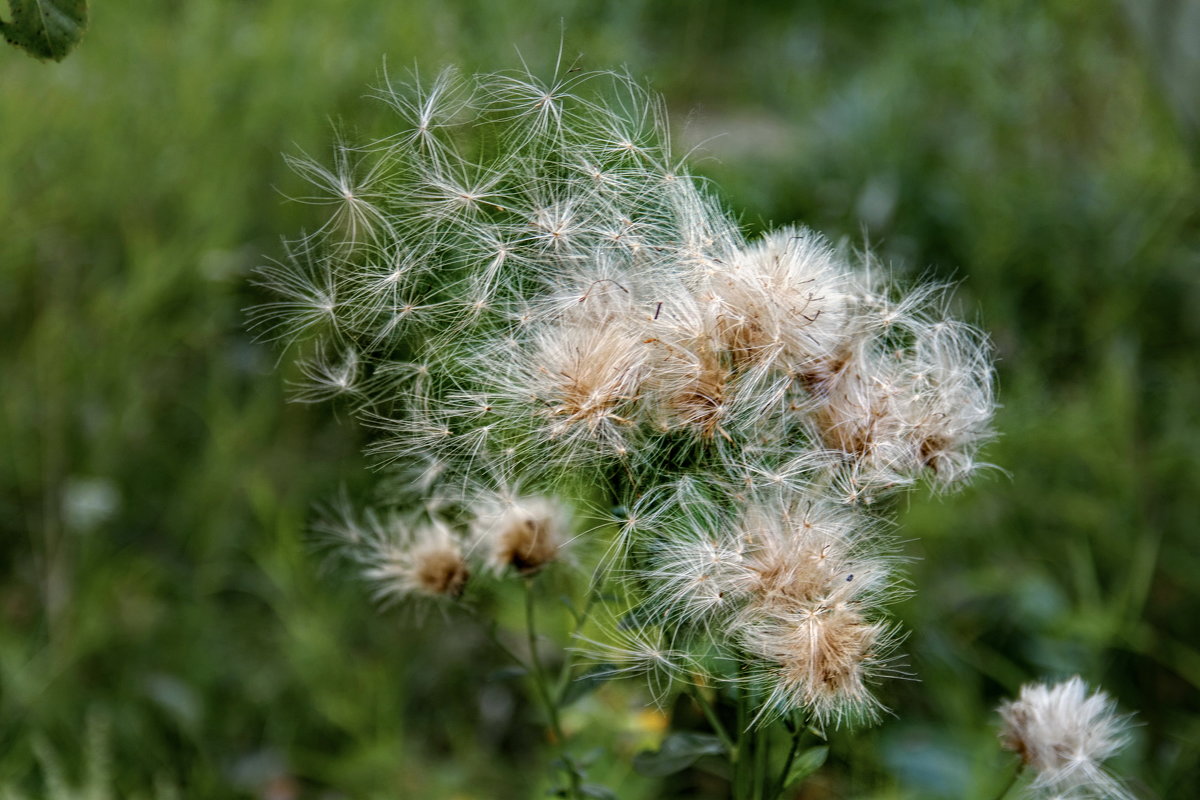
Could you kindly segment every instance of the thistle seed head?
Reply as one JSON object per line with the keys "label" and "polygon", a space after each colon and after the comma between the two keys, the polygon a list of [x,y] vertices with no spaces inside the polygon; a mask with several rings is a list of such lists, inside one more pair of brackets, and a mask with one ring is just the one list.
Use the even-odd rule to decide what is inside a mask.
{"label": "thistle seed head", "polygon": [[1037,797],[1063,796],[1100,798],[1104,800],[1131,800],[1131,796],[1114,777],[1104,770],[1102,764],[1125,746],[1129,738],[1129,717],[1117,714],[1115,702],[1100,689],[1088,695],[1088,686],[1076,676],[1057,684],[1027,684],[1022,686],[1018,699],[1004,702],[998,709],[1002,723],[1000,737],[1002,746],[1017,753],[1036,776],[1030,787]]}
{"label": "thistle seed head", "polygon": [[477,538],[485,544],[489,563],[498,571],[512,569],[522,576],[531,576],[553,562],[561,559],[568,540],[569,513],[562,503],[543,497],[510,497],[496,494],[480,501],[475,523]]}
{"label": "thistle seed head", "polygon": [[414,547],[408,558],[407,573],[400,576],[401,580],[410,584],[413,591],[436,597],[440,596],[454,598],[460,597],[470,575],[470,571],[461,550],[456,543],[435,540],[422,543]]}
{"label": "thistle seed head", "polygon": [[[254,323],[266,337],[317,339],[301,369],[309,385],[299,399],[345,398],[378,436],[369,448],[393,476],[388,499],[410,515],[347,515],[333,526],[381,599],[458,596],[470,576],[457,534],[441,520],[471,520],[472,546],[493,570],[532,575],[565,555],[572,517],[556,489],[583,487],[628,510],[595,576],[604,587],[617,586],[639,618],[623,617],[602,641],[616,673],[645,672],[662,692],[714,652],[745,658],[767,700],[764,715],[805,708],[819,724],[870,719],[880,710],[869,684],[888,673],[897,638],[882,609],[899,591],[894,559],[862,504],[923,479],[947,489],[971,475],[994,408],[990,348],[974,328],[943,319],[940,290],[924,288],[897,294],[865,258],[853,258],[817,234],[794,226],[749,241],[730,212],[672,154],[662,101],[625,76],[557,70],[547,81],[522,72],[464,77],[450,69],[423,85],[385,85],[377,94],[399,114],[396,134],[358,149],[338,144],[331,168],[296,158],[291,165],[320,191],[308,201],[326,205],[330,218],[260,274],[277,299],[255,311]],[[514,487],[552,487],[530,496]]]}
{"label": "thistle seed head", "polygon": [[806,607],[798,606],[792,613],[771,615],[755,622],[743,635],[742,640],[748,650],[766,662],[765,673],[769,698],[763,709],[763,714],[796,708],[804,709],[822,726],[875,720],[882,707],[870,691],[869,681],[878,674],[881,660],[894,645],[889,628],[881,623],[868,621],[859,610],[847,604],[831,606],[815,605]]}
{"label": "thistle seed head", "polygon": [[721,338],[722,347],[740,364],[765,364],[783,370],[800,370],[812,363],[831,358],[844,343],[854,322],[848,291],[851,275],[822,238],[809,231],[787,228],[768,235],[733,254],[730,263],[706,273],[701,294],[708,300],[710,313]]}
{"label": "thistle seed head", "polygon": [[379,514],[369,510],[359,518],[343,503],[335,507],[319,527],[321,532],[333,537],[334,544],[361,568],[361,574],[373,587],[374,599],[386,605],[408,597],[455,599],[461,595],[471,574],[459,538],[449,526],[437,519],[415,526],[396,514]]}
{"label": "thistle seed head", "polygon": [[435,522],[407,531],[397,530],[390,542],[380,543],[373,554],[375,559],[363,571],[364,577],[375,586],[375,599],[387,603],[415,595],[433,598],[455,599],[460,596],[470,575],[470,571],[457,538],[445,523]]}

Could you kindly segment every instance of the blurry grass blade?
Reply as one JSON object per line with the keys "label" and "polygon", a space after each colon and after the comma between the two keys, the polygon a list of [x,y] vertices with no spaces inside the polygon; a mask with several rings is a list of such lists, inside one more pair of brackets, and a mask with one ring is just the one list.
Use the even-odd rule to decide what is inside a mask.
{"label": "blurry grass blade", "polygon": [[25,50],[36,58],[60,61],[81,39],[87,24],[87,0],[8,0],[12,19],[6,22],[0,21],[0,31],[8,42]]}

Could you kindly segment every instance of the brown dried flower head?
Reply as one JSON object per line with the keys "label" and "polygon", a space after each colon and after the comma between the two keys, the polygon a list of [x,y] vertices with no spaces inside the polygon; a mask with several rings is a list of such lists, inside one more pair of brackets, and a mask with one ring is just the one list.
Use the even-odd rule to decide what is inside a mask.
{"label": "brown dried flower head", "polygon": [[498,572],[510,568],[523,576],[533,575],[549,564],[560,559],[566,542],[567,516],[565,509],[561,504],[543,497],[522,497],[505,500],[495,496],[484,503],[482,510],[476,515],[477,534],[488,546],[488,561]]}
{"label": "brown dried flower head", "polygon": [[457,543],[430,542],[417,547],[410,555],[409,575],[405,577],[412,585],[413,590],[431,596],[460,597],[470,576],[470,570]]}
{"label": "brown dried flower head", "polygon": [[458,535],[444,522],[434,520],[418,526],[411,526],[407,520],[395,515],[380,515],[370,512],[358,519],[345,508],[340,508],[336,517],[324,521],[322,530],[333,535],[353,560],[361,566],[363,577],[374,586],[374,598],[385,605],[413,596],[454,600],[461,595],[470,577],[470,571]]}

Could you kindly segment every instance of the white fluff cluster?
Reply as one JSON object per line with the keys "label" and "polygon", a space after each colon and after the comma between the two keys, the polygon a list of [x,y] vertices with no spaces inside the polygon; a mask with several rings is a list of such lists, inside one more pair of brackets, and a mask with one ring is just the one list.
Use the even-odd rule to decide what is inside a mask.
{"label": "white fluff cluster", "polygon": [[[768,714],[803,708],[821,722],[872,718],[878,706],[866,683],[885,672],[896,636],[880,610],[898,585],[868,503],[923,479],[940,490],[954,487],[971,475],[993,411],[991,352],[981,333],[942,314],[942,291],[926,287],[905,294],[810,230],[786,227],[751,241],[671,151],[661,101],[622,75],[566,72],[543,82],[525,73],[464,77],[449,69],[427,84],[385,85],[378,95],[398,113],[397,134],[358,148],[338,144],[332,167],[294,162],[332,211],[327,224],[291,245],[289,258],[260,272],[277,299],[254,312],[264,334],[309,341],[301,400],[344,397],[379,436],[372,449],[399,477],[392,505],[442,509],[441,524],[478,531],[526,531],[525,549],[488,544],[488,563],[531,573],[544,525],[519,515],[571,496],[626,509],[618,544],[598,573],[618,579],[630,604],[653,613],[622,617],[620,633],[655,645],[625,648],[650,665],[687,651],[687,671],[704,668],[703,653],[746,663]],[[509,481],[529,488],[531,499],[499,506],[477,498],[502,495]],[[704,486],[700,501],[681,500],[694,486]]]}
{"label": "white fluff cluster", "polygon": [[817,495],[765,490],[734,510],[708,505],[699,493],[680,487],[685,495],[675,498],[684,512],[676,515],[650,540],[630,577],[648,584],[643,612],[652,619],[670,620],[679,639],[702,638],[726,652],[749,656],[749,674],[740,677],[761,697],[759,715],[763,720],[802,707],[820,724],[871,720],[881,709],[868,684],[878,677],[902,675],[891,655],[899,636],[894,626],[881,619],[879,610],[901,593],[884,540],[864,526],[870,523],[851,507]]}
{"label": "white fluff cluster", "polygon": [[1062,798],[1102,800],[1131,800],[1132,796],[1101,765],[1128,743],[1129,718],[1116,713],[1116,703],[1100,690],[1089,695],[1087,685],[1077,676],[1057,685],[1029,684],[1022,687],[1017,700],[1004,702],[998,710],[1002,720],[1001,740],[1004,747],[1019,754],[1025,764],[1037,774],[1029,788],[1031,796],[1043,798]]}
{"label": "white fluff cluster", "polygon": [[460,596],[470,576],[471,571],[466,559],[460,538],[444,523],[436,520],[425,525],[413,526],[394,514],[382,515],[369,510],[360,518],[344,505],[322,523],[323,532],[332,535],[346,546],[347,552],[362,566],[364,578],[373,585],[376,600],[387,605],[411,596],[435,598]]}

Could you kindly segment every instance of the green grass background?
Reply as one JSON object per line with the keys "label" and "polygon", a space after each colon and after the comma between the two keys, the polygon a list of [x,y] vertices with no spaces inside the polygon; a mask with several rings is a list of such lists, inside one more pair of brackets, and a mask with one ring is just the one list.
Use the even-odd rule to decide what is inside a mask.
{"label": "green grass background", "polygon": [[[11,797],[180,797],[519,798],[541,796],[549,753],[526,694],[492,674],[504,661],[465,618],[374,612],[362,587],[325,563],[305,532],[313,503],[370,480],[359,452],[363,435],[332,409],[286,403],[290,365],[246,332],[243,309],[259,301],[250,271],[281,250],[279,239],[320,223],[319,210],[282,199],[304,191],[280,153],[327,153],[334,127],[386,132],[387,112],[364,96],[382,68],[501,70],[521,62],[546,73],[559,46],[586,68],[626,67],[666,95],[682,147],[704,141],[695,162],[752,230],[797,221],[874,250],[897,271],[956,280],[958,312],[990,330],[999,351],[999,438],[984,455],[999,468],[949,499],[914,495],[899,507],[916,596],[899,607],[910,666],[921,680],[883,689],[896,716],[870,732],[833,734],[830,762],[802,798],[992,798],[1014,762],[996,749],[993,706],[1029,679],[1077,674],[1106,687],[1141,724],[1117,766],[1140,798],[1193,798],[1200,788],[1200,7],[1185,0],[837,3],[640,0],[610,4],[540,0],[95,1],[89,35],[62,64],[39,64],[11,47],[0,52],[0,788]],[[634,692],[603,693],[575,712],[588,726],[580,746],[606,747],[595,769],[623,797],[720,796],[698,773],[664,788],[628,773],[628,757],[654,727],[633,714]]]}

